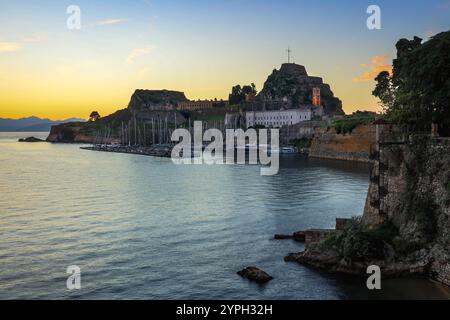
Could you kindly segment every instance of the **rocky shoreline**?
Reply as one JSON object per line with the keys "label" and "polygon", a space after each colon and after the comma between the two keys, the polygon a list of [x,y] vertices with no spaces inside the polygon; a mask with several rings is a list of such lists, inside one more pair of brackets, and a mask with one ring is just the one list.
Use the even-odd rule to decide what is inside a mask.
{"label": "rocky shoreline", "polygon": [[378,135],[376,155],[370,181],[364,213],[362,217],[348,220],[338,219],[335,230],[305,230],[305,251],[286,255],[285,261],[294,262],[329,273],[359,276],[367,276],[367,267],[374,265],[380,267],[383,278],[392,278],[417,277],[435,280],[450,287],[450,166],[450,139],[440,138],[433,138],[429,136],[410,136],[406,138],[394,128],[389,126],[381,126],[377,128]]}

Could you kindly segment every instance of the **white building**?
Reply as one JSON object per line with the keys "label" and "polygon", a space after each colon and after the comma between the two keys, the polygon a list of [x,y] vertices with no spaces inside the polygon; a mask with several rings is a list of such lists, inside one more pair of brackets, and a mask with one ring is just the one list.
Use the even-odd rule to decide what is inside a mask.
{"label": "white building", "polygon": [[311,120],[312,116],[311,108],[302,107],[297,109],[282,110],[266,111],[252,111],[246,112],[246,120],[247,128],[257,126],[262,126],[274,128],[279,128],[288,125],[294,125],[302,122]]}

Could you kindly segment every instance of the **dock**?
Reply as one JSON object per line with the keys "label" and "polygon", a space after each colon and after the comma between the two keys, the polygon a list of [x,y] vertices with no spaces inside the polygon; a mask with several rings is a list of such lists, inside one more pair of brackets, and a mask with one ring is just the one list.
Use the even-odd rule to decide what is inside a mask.
{"label": "dock", "polygon": [[167,158],[171,158],[171,154],[173,147],[172,145],[162,145],[140,146],[116,145],[95,145],[87,147],[80,147],[80,149],[92,151],[103,152],[119,153],[141,155],[158,157]]}

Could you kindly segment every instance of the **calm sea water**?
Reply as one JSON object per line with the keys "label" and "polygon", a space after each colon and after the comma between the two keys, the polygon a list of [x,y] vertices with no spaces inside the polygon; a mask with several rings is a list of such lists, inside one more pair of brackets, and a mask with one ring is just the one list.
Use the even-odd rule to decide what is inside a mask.
{"label": "calm sea water", "polygon": [[[385,298],[445,298],[449,296],[445,288],[424,280],[396,280],[383,282],[383,292],[369,293],[362,280],[344,279],[322,274],[299,265],[282,261],[286,254],[303,250],[303,245],[290,241],[272,241],[275,233],[289,233],[308,228],[332,228],[336,217],[349,217],[362,214],[369,178],[369,168],[365,165],[327,161],[309,160],[295,156],[282,158],[279,176],[261,177],[258,166],[174,166],[170,160],[141,156],[92,152],[80,150],[78,145],[29,144],[16,142],[18,138],[32,135],[45,138],[45,133],[0,133],[0,299],[322,299]],[[256,265],[276,278],[264,286],[257,285],[239,277],[235,272],[249,265]],[[66,268],[74,264],[81,268],[82,290],[69,292],[66,287]]]}

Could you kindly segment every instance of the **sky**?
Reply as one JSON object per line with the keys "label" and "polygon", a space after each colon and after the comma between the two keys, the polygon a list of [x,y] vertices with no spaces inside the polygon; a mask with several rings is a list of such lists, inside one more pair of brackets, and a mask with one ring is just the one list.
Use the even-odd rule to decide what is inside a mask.
{"label": "sky", "polygon": [[[260,91],[269,74],[287,60],[286,49],[290,46],[292,61],[305,66],[310,75],[322,77],[343,102],[344,111],[367,110],[380,111],[377,101],[371,94],[375,84],[373,79],[380,70],[389,70],[395,54],[395,44],[398,39],[419,36],[425,40],[436,33],[450,29],[450,0],[391,1],[387,0],[318,0],[314,1],[294,0],[90,0],[0,0],[0,118],[18,118],[32,115],[56,120],[72,117],[87,118],[91,111],[96,110],[105,115],[126,107],[135,89],[167,89],[183,91],[189,99],[226,99],[233,85],[254,83]],[[379,5],[381,12],[381,30],[369,30],[366,25],[368,5]],[[81,10],[81,29],[71,30],[66,26],[69,15],[66,8],[76,4]]]}

